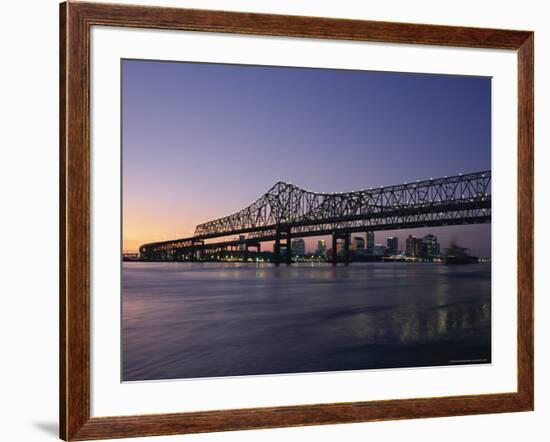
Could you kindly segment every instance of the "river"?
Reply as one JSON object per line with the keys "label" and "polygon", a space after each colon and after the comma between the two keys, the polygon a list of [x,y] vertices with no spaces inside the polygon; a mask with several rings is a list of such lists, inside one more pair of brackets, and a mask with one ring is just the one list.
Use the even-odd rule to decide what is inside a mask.
{"label": "river", "polygon": [[334,371],[357,369],[390,368],[486,363],[491,362],[491,276],[490,263],[450,266],[432,263],[356,263],[334,267],[327,263],[282,265],[243,263],[158,263],[124,262],[122,271],[123,301],[122,317],[123,381]]}

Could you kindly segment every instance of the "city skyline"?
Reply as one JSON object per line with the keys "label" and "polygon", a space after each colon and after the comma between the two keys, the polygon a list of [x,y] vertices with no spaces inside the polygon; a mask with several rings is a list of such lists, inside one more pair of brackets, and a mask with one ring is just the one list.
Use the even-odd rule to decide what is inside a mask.
{"label": "city skyline", "polygon": [[[374,232],[374,246],[381,246],[387,249],[388,254],[401,254],[407,252],[407,239],[411,237],[421,241],[428,236],[434,236],[441,246],[441,254],[443,255],[446,248],[450,248],[453,245],[462,246],[463,244],[458,237],[451,238],[448,242],[442,243],[437,233],[438,228],[426,227],[427,228],[407,229],[407,234],[404,234],[405,229],[391,232],[400,232],[393,235],[387,235],[387,231],[382,231]],[[321,254],[326,254],[326,250],[330,250],[330,236],[317,236],[319,237],[303,238],[297,237],[291,240],[293,245],[296,241],[305,241],[305,254],[316,254],[319,249],[319,241],[323,241],[325,246],[325,251]],[[362,241],[363,245],[362,247],[367,248],[366,232],[364,233],[355,233],[351,234],[351,248],[356,249],[357,240]],[[397,240],[397,245],[395,251],[390,252],[391,249],[388,244],[389,239]],[[270,245],[264,248],[271,251],[273,242],[265,242]],[[476,254],[475,248],[469,247],[467,249]],[[489,256],[480,256],[480,258],[489,258]]]}
{"label": "city skyline", "polygon": [[[490,169],[490,78],[314,69],[123,60],[123,251],[135,251],[142,243],[192,236],[195,225],[239,210],[250,204],[278,180],[285,180],[319,192],[346,191],[446,175]],[[439,237],[443,248],[454,240],[483,257],[490,256],[490,224],[376,232],[377,241],[384,244],[386,236],[398,236],[400,249],[409,233],[420,237],[430,232]],[[315,249],[319,237],[305,238],[306,250]]]}

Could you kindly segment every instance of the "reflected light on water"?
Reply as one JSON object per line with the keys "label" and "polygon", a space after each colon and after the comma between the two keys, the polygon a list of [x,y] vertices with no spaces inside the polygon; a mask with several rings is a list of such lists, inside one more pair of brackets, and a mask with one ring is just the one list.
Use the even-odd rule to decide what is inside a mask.
{"label": "reflected light on water", "polygon": [[449,361],[480,360],[490,362],[491,321],[490,264],[448,267],[436,264],[369,263],[335,267],[322,263],[274,267],[269,264],[247,263],[123,263],[123,380],[138,380],[346,370],[353,369],[447,365]]}

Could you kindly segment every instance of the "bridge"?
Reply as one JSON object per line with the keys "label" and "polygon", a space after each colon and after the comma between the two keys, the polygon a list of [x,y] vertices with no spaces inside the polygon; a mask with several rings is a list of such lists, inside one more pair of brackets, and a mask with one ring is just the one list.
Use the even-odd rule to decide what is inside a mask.
{"label": "bridge", "polygon": [[[434,178],[391,186],[336,193],[320,193],[304,189],[290,183],[279,182],[248,207],[229,215],[197,225],[192,237],[152,243],[142,245],[139,250],[140,258],[150,260],[166,260],[199,259],[206,254],[220,251],[253,248],[260,252],[262,242],[274,241],[274,260],[278,263],[281,259],[281,252],[284,248],[284,261],[291,263],[291,238],[332,235],[332,262],[337,263],[336,245],[339,240],[344,241],[344,260],[349,260],[350,233],[389,230],[484,223],[491,222],[491,171],[483,171],[440,178]],[[239,239],[226,239],[239,234]]]}

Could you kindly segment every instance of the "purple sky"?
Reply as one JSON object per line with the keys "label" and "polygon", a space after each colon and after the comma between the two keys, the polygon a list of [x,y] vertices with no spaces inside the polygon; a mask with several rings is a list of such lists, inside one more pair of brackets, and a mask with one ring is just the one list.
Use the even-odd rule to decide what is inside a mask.
{"label": "purple sky", "polygon": [[[196,224],[233,213],[253,202],[279,180],[288,181],[314,191],[337,192],[491,169],[491,78],[476,77],[215,64],[122,60],[123,111],[123,249],[134,252],[141,243],[192,235]],[[490,225],[376,232],[376,241],[385,244],[385,238],[393,234],[399,237],[401,248],[408,233],[422,236],[430,232],[438,236],[444,248],[452,238],[481,256],[490,256]],[[311,238],[306,243],[312,248],[319,238]]]}

